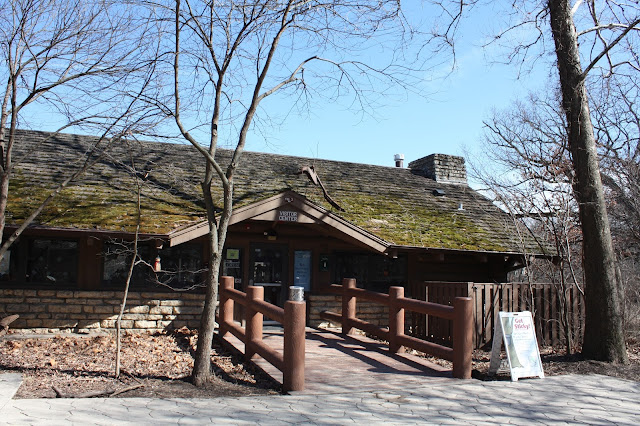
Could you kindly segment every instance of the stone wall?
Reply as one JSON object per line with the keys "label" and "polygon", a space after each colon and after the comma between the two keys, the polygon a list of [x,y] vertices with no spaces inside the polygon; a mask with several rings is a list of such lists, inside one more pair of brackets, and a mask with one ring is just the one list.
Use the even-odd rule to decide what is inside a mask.
{"label": "stone wall", "polygon": [[[341,296],[327,295],[309,295],[307,303],[308,317],[308,325],[312,327],[327,327],[325,326],[339,327],[341,324],[333,324],[324,319],[320,318],[320,313],[324,311],[330,311],[339,314],[342,312],[342,307]],[[356,308],[356,317],[362,320],[378,326],[384,327],[388,326],[388,307],[377,303],[362,301],[357,301]]]}
{"label": "stone wall", "polygon": [[[82,333],[104,329],[114,329],[122,298],[122,292],[108,291],[35,290],[31,289],[0,289],[0,317],[18,313],[21,317],[10,325],[14,329],[32,329],[36,331],[65,331]],[[122,329],[131,329],[153,331],[183,327],[197,328],[204,301],[204,294],[165,292],[129,292],[127,306],[121,323]]]}

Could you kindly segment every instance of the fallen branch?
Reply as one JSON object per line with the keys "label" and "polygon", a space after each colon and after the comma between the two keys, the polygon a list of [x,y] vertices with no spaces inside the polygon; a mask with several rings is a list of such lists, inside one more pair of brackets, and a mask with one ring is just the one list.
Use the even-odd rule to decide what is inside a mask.
{"label": "fallen branch", "polygon": [[79,394],[71,394],[65,393],[56,386],[54,384],[52,387],[56,394],[56,398],[90,398],[107,396],[112,397],[132,390],[145,386],[141,383],[139,383],[117,390],[113,389],[109,389],[101,391],[92,391],[86,392]]}
{"label": "fallen branch", "polygon": [[144,387],[144,384],[142,383],[138,383],[121,389],[114,392],[109,396],[112,397],[113,397],[126,392],[143,387]]}
{"label": "fallen branch", "polygon": [[7,333],[10,324],[20,317],[19,316],[18,314],[14,314],[3,318],[0,321],[0,336],[2,336]]}

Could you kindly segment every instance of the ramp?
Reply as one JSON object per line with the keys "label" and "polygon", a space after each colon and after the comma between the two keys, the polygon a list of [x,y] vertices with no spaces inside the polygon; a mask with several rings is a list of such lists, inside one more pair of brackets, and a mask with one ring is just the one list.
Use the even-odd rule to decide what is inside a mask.
{"label": "ramp", "polygon": [[[423,385],[427,382],[440,382],[452,378],[451,370],[430,362],[423,358],[409,354],[391,354],[386,344],[361,336],[343,336],[335,330],[306,328],[305,391],[295,393],[316,394],[331,394],[370,391],[390,391]],[[263,332],[263,341],[280,352],[283,346],[283,334],[279,328],[265,328]],[[253,361],[276,380],[282,383],[282,373],[259,356],[255,356]],[[226,339],[238,349],[244,352],[244,344],[232,336]]]}

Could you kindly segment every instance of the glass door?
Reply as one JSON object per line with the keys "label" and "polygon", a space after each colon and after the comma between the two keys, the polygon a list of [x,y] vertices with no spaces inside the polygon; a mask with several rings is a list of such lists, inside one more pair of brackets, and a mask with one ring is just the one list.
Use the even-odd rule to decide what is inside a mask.
{"label": "glass door", "polygon": [[288,273],[288,249],[286,245],[270,244],[257,244],[251,246],[251,252],[249,269],[250,277],[249,285],[259,285],[264,287],[264,291],[265,301],[283,307],[286,295]]}

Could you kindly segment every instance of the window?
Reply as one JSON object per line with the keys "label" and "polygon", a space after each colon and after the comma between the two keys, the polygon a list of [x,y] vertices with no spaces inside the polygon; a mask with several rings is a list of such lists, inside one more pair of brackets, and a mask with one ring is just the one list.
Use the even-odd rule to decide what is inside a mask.
{"label": "window", "polygon": [[3,258],[0,261],[0,281],[11,281],[12,277],[15,270],[15,266],[16,260],[11,247],[5,254]]}
{"label": "window", "polygon": [[27,261],[27,269],[26,282],[32,282],[54,284],[64,283],[65,284],[75,284],[77,280],[77,269],[78,243],[75,241],[71,241],[47,239],[35,239],[30,241],[29,246],[29,253]]}
{"label": "window", "polygon": [[[123,290],[130,266],[133,247],[133,242],[108,242],[104,244],[104,249],[103,254],[104,258],[103,269],[103,286],[106,288],[111,288]],[[141,288],[146,285],[150,272],[151,250],[149,246],[139,244],[138,249],[139,257],[146,262],[135,266],[131,280],[130,288]]]}
{"label": "window", "polygon": [[175,289],[186,289],[204,286],[204,271],[202,257],[202,246],[198,244],[181,244],[177,246],[158,250],[158,255],[160,259],[161,271],[157,273],[157,281]]}
{"label": "window", "polygon": [[242,289],[242,279],[243,275],[242,262],[242,249],[238,248],[226,248],[224,251],[224,255],[222,263],[222,271],[221,276],[230,276],[234,277],[235,288]]}
{"label": "window", "polygon": [[355,278],[357,282],[358,287],[373,291],[387,293],[390,286],[401,286],[407,284],[407,259],[405,255],[399,255],[396,259],[381,255],[350,253],[338,253],[336,256],[336,266],[334,270],[334,282],[340,284],[343,278]]}
{"label": "window", "polygon": [[[143,260],[134,267],[130,289],[175,289],[182,290],[203,286],[204,271],[203,267],[201,246],[197,244],[184,244],[174,247],[157,250],[153,247],[145,244],[138,244],[138,256]],[[131,261],[133,242],[111,242],[105,244],[104,254],[103,285],[107,288],[124,288]],[[155,270],[156,266],[160,270]]]}

